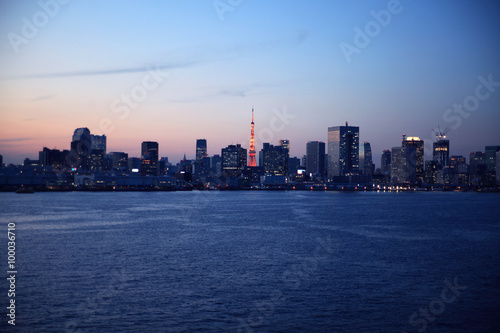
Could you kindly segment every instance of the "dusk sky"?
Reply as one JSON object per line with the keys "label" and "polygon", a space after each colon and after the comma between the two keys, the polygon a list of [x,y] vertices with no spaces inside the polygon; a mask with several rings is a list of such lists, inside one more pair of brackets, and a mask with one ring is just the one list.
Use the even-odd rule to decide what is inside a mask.
{"label": "dusk sky", "polygon": [[[285,1],[251,0],[189,1],[77,1],[42,0],[38,1],[0,1],[0,151],[6,163],[20,164],[27,157],[36,159],[43,147],[69,149],[74,128],[88,127],[92,134],[107,134],[108,151],[125,151],[131,157],[140,155],[141,141],[159,141],[160,156],[168,156],[174,164],[185,154],[194,159],[196,138],[207,138],[209,155],[218,154],[223,146],[239,143],[248,150],[252,105],[255,109],[256,149],[260,150],[264,141],[277,145],[280,138],[291,140],[291,156],[301,157],[305,152],[306,141],[327,141],[327,127],[348,124],[360,127],[360,140],[371,142],[375,162],[378,167],[382,150],[400,145],[402,133],[432,142],[434,127],[449,128],[451,154],[468,156],[470,151],[484,150],[485,145],[500,145],[500,4],[495,1],[431,1]],[[464,110],[453,109],[453,104],[465,104]],[[426,145],[426,158],[432,152]]]}

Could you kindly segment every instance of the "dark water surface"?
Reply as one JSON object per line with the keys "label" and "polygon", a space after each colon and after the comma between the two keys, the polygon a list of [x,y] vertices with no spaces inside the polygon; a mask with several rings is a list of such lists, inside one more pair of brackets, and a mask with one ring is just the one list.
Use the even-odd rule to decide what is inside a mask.
{"label": "dark water surface", "polygon": [[36,193],[31,196],[0,192],[1,262],[2,271],[0,331],[13,328],[7,326],[7,222],[16,223],[16,331],[29,332],[360,332],[500,332],[500,196],[496,194],[461,193],[385,193],[291,192],[157,192],[98,193],[76,192],[72,193]]}

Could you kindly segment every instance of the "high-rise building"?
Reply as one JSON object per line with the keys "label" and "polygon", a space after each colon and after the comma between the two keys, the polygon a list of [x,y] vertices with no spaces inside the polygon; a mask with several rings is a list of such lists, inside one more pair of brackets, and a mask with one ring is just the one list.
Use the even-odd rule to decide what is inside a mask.
{"label": "high-rise building", "polygon": [[416,180],[420,185],[424,180],[424,141],[417,137],[407,137],[403,134],[402,147],[414,147],[416,150]]}
{"label": "high-rise building", "polygon": [[216,154],[211,157],[211,167],[210,169],[213,175],[217,177],[219,177],[221,176],[222,164],[222,160],[220,155]]}
{"label": "high-rise building", "polygon": [[141,168],[141,159],[137,157],[130,157],[128,160],[128,168],[131,172],[135,173],[139,173]]}
{"label": "high-rise building", "polygon": [[500,150],[500,146],[486,146],[485,149],[485,154],[486,174],[486,178],[484,182],[484,186],[492,187],[496,185],[496,173],[499,173],[496,169],[496,153]]}
{"label": "high-rise building", "polygon": [[488,172],[494,172],[496,169],[496,152],[500,151],[500,146],[486,146],[485,148],[485,152],[484,154],[486,167]]}
{"label": "high-rise building", "polygon": [[159,146],[157,142],[147,141],[141,143],[141,175],[151,175],[156,176],[158,172],[158,166]]}
{"label": "high-rise building", "polygon": [[306,143],[306,173],[318,179],[321,180],[325,177],[325,142],[315,141],[310,141]]}
{"label": "high-rise building", "polygon": [[110,152],[112,163],[112,169],[115,170],[120,171],[124,171],[128,170],[128,154],[123,152],[112,152],[111,154]]}
{"label": "high-rise building", "polygon": [[91,136],[90,132],[88,128],[77,128],[74,132],[72,139],[71,146],[70,154],[68,159],[69,161],[69,165],[74,168],[79,168],[84,170],[88,170],[90,166],[91,144]]}
{"label": "high-rise building", "polygon": [[0,155],[0,168],[4,167],[3,166],[3,157],[4,156]]}
{"label": "high-rise building", "polygon": [[298,170],[300,166],[300,159],[297,157],[290,157],[288,160],[288,174],[291,175],[296,175]]}
{"label": "high-rise building", "polygon": [[396,185],[407,184],[414,184],[416,180],[416,151],[415,147],[410,146],[406,147],[392,147],[391,174],[391,183]]}
{"label": "high-rise building", "polygon": [[279,142],[279,146],[284,148],[285,150],[286,148],[286,162],[285,160],[286,169],[289,170],[289,166],[288,166],[290,155],[290,141],[287,139],[280,139]]}
{"label": "high-rise building", "polygon": [[262,152],[263,168],[265,175],[287,176],[288,172],[287,167],[287,163],[288,149],[281,146],[274,146],[264,142]]}
{"label": "high-rise building", "polygon": [[247,149],[242,148],[240,144],[235,145],[230,145],[225,148],[221,149],[221,155],[222,175],[226,177],[236,177],[240,175],[247,163]]}
{"label": "high-rise building", "polygon": [[106,135],[92,135],[91,133],[91,148],[92,150],[96,149],[101,150],[106,154],[106,147],[107,143]]}
{"label": "high-rise building", "polygon": [[89,161],[89,169],[93,172],[99,172],[103,171],[103,167],[105,163],[105,154],[103,150],[99,149],[92,149]]}
{"label": "high-rise building", "polygon": [[433,144],[433,159],[437,164],[438,166],[442,168],[449,165],[449,140],[446,139],[446,135],[443,133],[438,133],[436,136],[436,140]]}
{"label": "high-rise building", "polygon": [[252,107],[252,113],[251,132],[250,144],[249,153],[249,157],[248,166],[252,167],[256,167],[257,166],[256,159],[255,141],[254,132],[254,110]]}
{"label": "high-rise building", "polygon": [[425,168],[424,179],[425,183],[430,184],[436,184],[437,182],[439,168],[436,161],[432,160],[427,160],[429,161],[425,161]]}
{"label": "high-rise building", "polygon": [[336,176],[345,176],[358,173],[359,171],[359,127],[355,126],[348,126],[347,121],[345,126],[328,127],[328,178],[331,179]]}
{"label": "high-rise building", "polygon": [[465,185],[469,183],[468,176],[468,167],[466,163],[466,158],[462,156],[451,156],[450,159],[450,167],[453,175],[452,184],[459,185]]}
{"label": "high-rise building", "polygon": [[283,148],[287,149],[288,153],[289,156],[290,150],[290,141],[287,139],[280,139],[279,142],[279,146],[283,147]]}
{"label": "high-rise building", "polygon": [[363,174],[370,177],[373,176],[374,170],[374,166],[372,156],[371,146],[369,142],[361,142],[359,148],[359,167]]}
{"label": "high-rise building", "polygon": [[66,159],[69,155],[69,151],[65,150],[61,151],[57,149],[51,149],[44,147],[42,151],[39,152],[39,161],[42,166],[52,166],[56,168],[60,168],[66,165]]}
{"label": "high-rise building", "polygon": [[483,182],[481,181],[486,175],[485,153],[476,151],[469,154],[469,180],[471,185],[478,185]]}
{"label": "high-rise building", "polygon": [[[496,154],[496,184],[499,185],[500,185],[500,151],[497,151]],[[1,166],[1,161],[0,164]]]}
{"label": "high-rise building", "polygon": [[391,169],[391,151],[387,149],[385,150],[384,150],[381,156],[381,173],[385,175],[390,175]]}
{"label": "high-rise building", "polygon": [[206,139],[197,139],[196,144],[196,162],[201,162],[201,161],[203,158],[208,156],[207,153],[207,143]]}

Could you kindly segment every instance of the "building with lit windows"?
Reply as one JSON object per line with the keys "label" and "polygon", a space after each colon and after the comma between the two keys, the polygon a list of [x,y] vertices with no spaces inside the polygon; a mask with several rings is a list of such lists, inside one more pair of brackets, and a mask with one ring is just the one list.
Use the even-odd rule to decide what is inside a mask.
{"label": "building with lit windows", "polygon": [[414,147],[416,151],[416,179],[419,184],[423,183],[424,179],[424,141],[417,137],[407,137],[403,134],[402,147]]}
{"label": "building with lit windows", "polygon": [[345,126],[328,127],[328,178],[331,179],[337,176],[346,176],[359,173],[359,127],[355,126],[348,126],[347,121]]}
{"label": "building with lit windows", "polygon": [[157,142],[147,141],[141,143],[141,175],[149,175],[156,176],[158,173],[158,166],[159,146]]}
{"label": "building with lit windows", "polygon": [[222,175],[225,177],[238,177],[241,173],[245,167],[247,163],[247,149],[242,148],[240,144],[235,145],[230,145],[225,148],[221,149],[221,155]]}
{"label": "building with lit windows", "polygon": [[410,147],[393,147],[391,155],[392,155],[391,166],[391,183],[395,185],[411,185],[415,184],[416,180],[416,151],[415,147],[408,146]]}
{"label": "building with lit windows", "polygon": [[369,177],[373,176],[374,170],[374,166],[372,157],[372,153],[371,146],[369,142],[361,142],[359,148],[359,168],[361,172],[365,175]]}

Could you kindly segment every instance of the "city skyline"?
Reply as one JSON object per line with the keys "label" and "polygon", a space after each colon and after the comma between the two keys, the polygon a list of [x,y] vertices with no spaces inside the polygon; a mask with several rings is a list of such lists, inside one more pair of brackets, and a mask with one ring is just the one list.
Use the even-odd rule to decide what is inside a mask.
{"label": "city skyline", "polygon": [[[499,38],[498,5],[490,2],[452,1],[439,2],[379,1],[367,3],[294,2],[287,5],[258,1],[245,1],[224,11],[209,2],[195,6],[177,2],[154,2],[155,7],[132,2],[82,3],[45,0],[38,3],[2,3],[0,62],[4,64],[0,70],[0,153],[5,163],[21,164],[25,157],[36,158],[43,147],[67,149],[74,128],[88,127],[94,135],[107,135],[109,151],[127,152],[131,156],[140,156],[140,142],[158,141],[162,155],[179,161],[185,153],[192,159],[197,138],[206,138],[208,155],[219,154],[222,147],[238,143],[249,149],[249,108],[255,106],[255,136],[257,149],[266,141],[277,146],[279,139],[290,139],[290,156],[304,156],[308,141],[328,141],[325,127],[342,125],[347,121],[360,127],[359,141],[369,141],[376,165],[383,150],[398,146],[402,134],[420,138],[428,144],[434,140],[432,129],[439,125],[451,128],[449,134],[451,154],[465,156],[500,142],[499,120],[500,98]],[[278,114],[288,114],[287,123],[275,124],[275,131],[268,132]],[[430,159],[431,149],[425,146],[425,158]],[[204,25],[204,29],[195,28],[190,22]]]}

